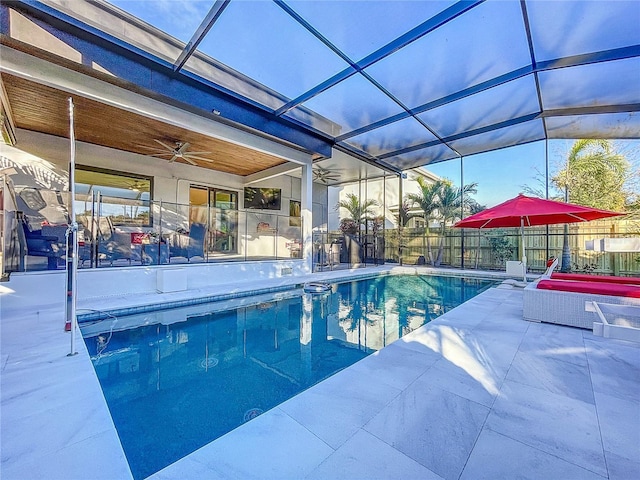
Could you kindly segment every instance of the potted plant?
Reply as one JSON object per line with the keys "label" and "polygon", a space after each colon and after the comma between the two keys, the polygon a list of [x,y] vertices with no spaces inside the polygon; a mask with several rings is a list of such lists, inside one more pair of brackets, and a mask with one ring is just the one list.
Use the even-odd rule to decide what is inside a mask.
{"label": "potted plant", "polygon": [[355,194],[350,193],[345,195],[345,199],[338,202],[335,208],[337,210],[343,209],[348,211],[348,216],[341,218],[339,227],[343,235],[348,255],[349,263],[361,263],[361,245],[360,236],[361,226],[374,216],[373,207],[378,206],[378,202],[374,200],[366,200],[362,202]]}
{"label": "potted plant", "polygon": [[344,234],[355,235],[359,230],[358,226],[352,219],[348,218],[344,218],[340,220],[339,230]]}

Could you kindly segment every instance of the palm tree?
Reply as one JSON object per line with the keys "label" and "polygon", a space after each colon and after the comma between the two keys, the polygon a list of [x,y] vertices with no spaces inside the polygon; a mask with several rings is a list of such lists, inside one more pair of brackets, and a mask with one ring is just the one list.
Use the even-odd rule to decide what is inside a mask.
{"label": "palm tree", "polygon": [[355,194],[347,193],[345,199],[338,202],[335,208],[337,211],[341,208],[347,210],[349,217],[341,217],[341,221],[352,221],[359,227],[367,221],[375,216],[375,212],[373,208],[379,205],[377,201],[369,199],[362,202],[360,200]]}
{"label": "palm tree", "polygon": [[418,215],[411,213],[410,212],[412,206],[410,204],[405,198],[399,206],[399,210],[396,216],[396,220],[400,228],[401,227],[405,227],[410,220]]}
{"label": "palm tree", "polygon": [[445,231],[448,224],[453,223],[456,219],[461,218],[461,212],[464,199],[467,194],[477,193],[477,183],[468,184],[461,188],[455,187],[448,181],[441,181],[436,207],[440,217],[440,238],[438,252],[434,265],[439,266],[442,261],[444,243]]}
{"label": "palm tree", "polygon": [[[573,144],[568,154],[564,169],[560,171],[552,178],[552,182],[564,190],[564,202],[571,202],[598,208],[615,210],[624,208],[625,196],[623,188],[625,177],[625,171],[628,167],[625,158],[614,153],[611,143],[607,140],[599,139],[580,139]],[[568,235],[568,225],[564,224],[564,232],[561,271],[566,272],[571,271],[571,262]]]}
{"label": "palm tree", "polygon": [[411,213],[410,214],[411,206],[406,198],[405,198],[399,206],[399,210],[396,216],[396,220],[398,225],[398,252],[399,264],[402,265],[403,263],[404,233],[404,228],[411,219],[420,215],[415,214]]}
{"label": "palm tree", "polygon": [[407,194],[405,198],[413,205],[417,204],[422,211],[422,215],[425,221],[425,230],[426,244],[429,261],[433,266],[434,263],[429,236],[430,232],[429,223],[433,218],[438,205],[438,196],[442,183],[441,179],[433,183],[428,183],[424,177],[418,177],[417,181],[419,188],[419,192]]}
{"label": "palm tree", "polygon": [[[487,208],[486,205],[479,204],[475,199],[471,198],[465,198],[465,203],[464,207],[465,215],[472,215],[484,210]],[[474,268],[478,269],[480,253],[481,245],[481,240],[482,236],[481,229],[478,229],[477,234],[477,243],[475,251],[475,257]]]}
{"label": "palm tree", "polygon": [[564,191],[567,200],[572,203],[608,210],[620,210],[624,209],[628,194],[628,188],[625,188],[625,183],[629,178],[630,165],[623,155],[616,153],[610,141],[601,139],[582,139],[575,142],[568,153],[565,165],[551,179],[552,183]]}
{"label": "palm tree", "polygon": [[347,210],[349,216],[340,218],[340,230],[344,233],[354,234],[358,232],[358,239],[356,240],[349,236],[345,238],[345,246],[350,263],[358,263],[362,261],[362,253],[360,249],[362,245],[361,232],[361,225],[366,224],[367,221],[374,218],[375,214],[373,208],[379,205],[376,200],[365,200],[362,202],[355,194],[349,193],[344,200],[339,201],[334,209],[338,210],[341,208]]}

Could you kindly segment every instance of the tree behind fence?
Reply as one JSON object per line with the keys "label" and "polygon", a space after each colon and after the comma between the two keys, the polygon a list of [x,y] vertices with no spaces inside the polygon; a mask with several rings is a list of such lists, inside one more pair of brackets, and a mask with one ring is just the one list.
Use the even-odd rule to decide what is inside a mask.
{"label": "tree behind fence", "polygon": [[[640,222],[631,220],[603,220],[586,223],[569,225],[569,243],[571,251],[572,271],[629,276],[640,276],[640,253],[616,253],[598,252],[586,250],[586,241],[605,238],[640,237]],[[495,230],[462,230],[449,228],[445,233],[443,255],[443,266],[462,267],[462,245],[464,240],[464,267],[469,269],[496,270],[505,270],[505,260],[519,260],[521,255],[520,248],[520,230],[515,228]],[[547,245],[547,227],[525,227],[525,242],[529,271],[534,272],[544,272],[549,257],[561,257],[563,242],[563,225],[550,225]],[[385,257],[390,261],[399,262],[399,246],[402,245],[403,264],[417,264],[420,256],[424,256],[427,263],[429,262],[426,245],[427,239],[424,229],[411,229],[405,228],[402,233],[402,242],[400,242],[397,229],[389,229],[385,231]],[[499,250],[490,241],[491,236],[499,236],[507,246],[512,247],[512,254],[502,260]],[[435,258],[440,238],[438,232],[432,232],[428,237]]]}

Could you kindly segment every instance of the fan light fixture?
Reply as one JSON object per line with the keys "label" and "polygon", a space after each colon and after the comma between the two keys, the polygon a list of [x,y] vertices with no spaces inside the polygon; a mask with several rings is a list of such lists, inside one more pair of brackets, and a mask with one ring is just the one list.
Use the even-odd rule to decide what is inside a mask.
{"label": "fan light fixture", "polygon": [[313,173],[314,181],[327,185],[331,182],[337,181],[340,177],[338,173],[322,167],[318,166],[313,169]]}
{"label": "fan light fixture", "polygon": [[211,159],[199,156],[212,153],[208,151],[192,152],[188,150],[190,143],[186,142],[175,141],[173,146],[172,146],[162,140],[154,139],[154,141],[163,147],[162,149],[157,147],[151,147],[143,145],[138,145],[139,147],[150,150],[155,150],[155,152],[148,155],[150,156],[160,158],[169,157],[169,163],[176,161],[177,159],[181,159],[195,166],[199,165],[194,161],[196,160],[205,161],[210,163],[215,162]]}

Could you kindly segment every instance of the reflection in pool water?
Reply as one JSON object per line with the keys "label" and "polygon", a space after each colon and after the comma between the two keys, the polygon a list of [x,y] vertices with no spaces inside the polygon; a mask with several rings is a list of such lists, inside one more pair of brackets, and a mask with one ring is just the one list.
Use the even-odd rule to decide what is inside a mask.
{"label": "reflection in pool water", "polygon": [[318,295],[304,294],[298,290],[283,295],[242,300],[245,306],[229,310],[229,304],[214,303],[106,320],[81,327],[126,454],[135,478],[144,478],[316,383],[399,338],[467,300],[491,285],[491,281],[450,277],[412,276],[385,276],[333,285],[330,292]]}

